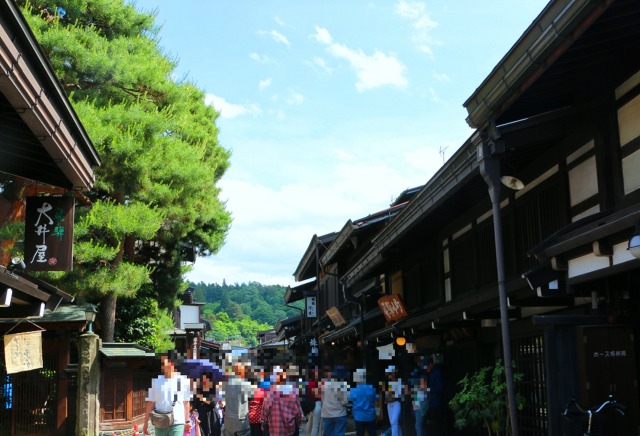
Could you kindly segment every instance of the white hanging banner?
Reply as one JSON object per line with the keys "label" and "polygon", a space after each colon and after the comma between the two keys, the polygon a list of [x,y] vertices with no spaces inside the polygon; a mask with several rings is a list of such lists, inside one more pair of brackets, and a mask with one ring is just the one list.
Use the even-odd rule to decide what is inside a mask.
{"label": "white hanging banner", "polygon": [[42,331],[27,332],[12,334],[6,334],[4,337],[4,347],[6,371],[9,374],[43,368],[42,351]]}
{"label": "white hanging banner", "polygon": [[378,347],[377,348],[379,356],[379,360],[390,360],[395,356],[395,352],[393,343],[390,344]]}

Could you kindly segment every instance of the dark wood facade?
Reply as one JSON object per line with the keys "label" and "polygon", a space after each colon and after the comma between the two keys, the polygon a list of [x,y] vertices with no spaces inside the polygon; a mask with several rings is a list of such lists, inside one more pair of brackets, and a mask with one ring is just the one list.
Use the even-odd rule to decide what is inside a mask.
{"label": "dark wood facade", "polygon": [[134,344],[112,343],[103,343],[101,348],[100,413],[100,433],[110,435],[115,431],[124,431],[131,433],[135,425],[142,430],[146,404],[145,398],[151,385],[151,380],[160,373],[159,358],[152,352]]}
{"label": "dark wood facade", "polygon": [[43,329],[42,338],[43,368],[11,374],[6,373],[4,349],[0,349],[0,435],[72,435],[75,431],[75,402],[77,385],[76,380],[78,357],[76,342],[77,338],[86,324],[84,310],[75,306],[63,306],[54,313],[48,313],[39,320],[34,320],[38,328],[27,322],[19,323],[20,319],[12,320],[4,320],[0,322],[0,331],[4,336],[9,330],[13,333]]}
{"label": "dark wood facade", "polygon": [[[306,253],[307,271],[317,268],[318,310],[321,314],[334,304],[343,310],[348,324],[329,333],[333,343],[363,355],[373,376],[380,374],[375,352],[377,345],[390,343],[400,334],[416,345],[418,353],[443,355],[447,393],[453,395],[457,382],[467,373],[492,363],[502,356],[493,211],[487,185],[480,172],[479,150],[488,150],[501,165],[501,175],[515,176],[525,184],[523,190],[502,189],[500,198],[510,338],[516,367],[525,377],[517,388],[527,401],[518,415],[521,434],[562,435],[561,409],[573,395],[586,407],[602,403],[610,392],[628,407],[626,415],[611,426],[612,434],[635,434],[640,428],[637,345],[633,338],[640,334],[640,261],[631,255],[626,246],[640,217],[640,103],[640,9],[637,1],[621,0],[600,2],[553,0],[465,104],[469,124],[477,130],[399,213],[363,240],[344,249],[349,227],[343,229],[315,260]],[[378,297],[391,294],[401,295],[410,316],[386,324],[375,310]],[[306,323],[302,335],[327,335],[326,322]]]}

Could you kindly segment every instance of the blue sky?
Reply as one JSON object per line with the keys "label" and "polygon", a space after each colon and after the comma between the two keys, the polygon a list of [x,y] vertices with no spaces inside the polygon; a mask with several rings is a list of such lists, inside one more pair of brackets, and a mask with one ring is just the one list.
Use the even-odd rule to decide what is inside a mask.
{"label": "blue sky", "polygon": [[178,61],[177,78],[187,78],[207,93],[207,101],[221,113],[218,123],[220,145],[232,151],[231,166],[221,181],[222,195],[234,219],[226,244],[217,255],[198,259],[188,279],[196,282],[215,283],[257,282],[286,285],[294,284],[292,275],[313,236],[340,230],[346,222],[386,208],[403,190],[424,184],[471,134],[462,105],[547,4],[541,0],[438,0],[434,1],[288,0],[136,0],[138,10],[157,11],[162,49]]}

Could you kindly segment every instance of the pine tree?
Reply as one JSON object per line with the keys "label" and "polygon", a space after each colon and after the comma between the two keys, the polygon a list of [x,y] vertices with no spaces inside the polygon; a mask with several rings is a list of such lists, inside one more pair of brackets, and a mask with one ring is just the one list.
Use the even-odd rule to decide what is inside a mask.
{"label": "pine tree", "polygon": [[76,210],[75,271],[60,277],[61,286],[99,303],[103,326],[102,339],[113,341],[117,297],[134,295],[146,283],[154,284],[161,307],[172,308],[178,293],[187,286],[181,279],[185,271],[183,247],[193,247],[198,255],[218,252],[223,244],[231,221],[230,215],[221,201],[217,184],[228,166],[229,152],[217,143],[216,110],[204,104],[204,93],[190,82],[174,80],[175,62],[163,53],[158,46],[158,29],[153,15],[139,12],[121,0],[87,0],[31,1],[19,0],[20,6],[102,159],[103,165],[96,170],[97,180],[84,205]]}

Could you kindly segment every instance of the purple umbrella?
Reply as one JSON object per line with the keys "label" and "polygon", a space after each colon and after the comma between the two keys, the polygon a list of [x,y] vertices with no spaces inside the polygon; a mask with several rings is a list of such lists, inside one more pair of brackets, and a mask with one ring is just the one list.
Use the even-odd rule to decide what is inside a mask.
{"label": "purple umbrella", "polygon": [[194,380],[198,379],[204,374],[208,375],[212,381],[217,382],[225,379],[224,372],[216,365],[206,359],[186,359],[179,365],[179,369],[182,374]]}

